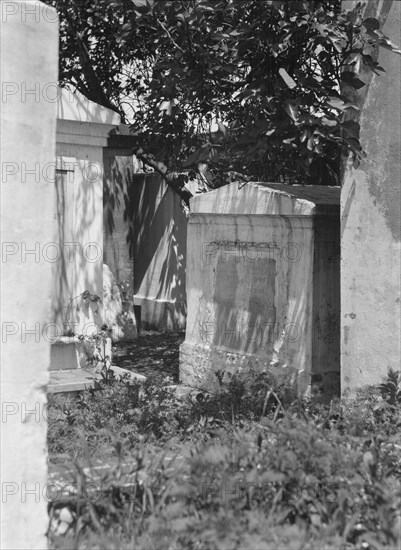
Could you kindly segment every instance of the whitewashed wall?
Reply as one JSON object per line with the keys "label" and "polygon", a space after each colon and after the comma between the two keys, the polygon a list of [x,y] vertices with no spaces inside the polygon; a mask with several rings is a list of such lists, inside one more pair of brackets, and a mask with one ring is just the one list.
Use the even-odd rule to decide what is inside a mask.
{"label": "whitewashed wall", "polygon": [[1,473],[2,493],[1,516],[1,546],[5,549],[46,549],[45,533],[48,525],[46,492],[47,474],[47,459],[45,411],[50,351],[50,344],[41,331],[49,320],[52,268],[44,252],[53,239],[54,209],[54,174],[57,98],[54,94],[56,88],[58,61],[58,28],[56,11],[39,2],[2,2],[1,35],[2,98],[1,113],[1,166],[2,170],[1,195],[2,282],[1,289],[2,324],[1,383],[2,414],[1,435]]}
{"label": "whitewashed wall", "polygon": [[55,329],[60,337],[66,321],[69,327],[74,321],[71,316],[75,298],[86,290],[103,298],[103,148],[107,146],[107,138],[109,131],[120,123],[120,116],[112,111],[90,101],[80,94],[63,89],[59,91],[57,118],[57,155],[58,181],[56,182],[55,225],[55,242],[61,247],[59,256],[53,265],[53,291],[52,306]]}
{"label": "whitewashed wall", "polygon": [[[387,72],[373,76],[368,89],[361,88],[365,97],[361,97],[361,143],[368,156],[357,169],[349,168],[346,174],[341,196],[342,217],[341,264],[341,357],[342,391],[346,394],[366,385],[380,383],[390,368],[399,370],[401,362],[401,305],[400,301],[401,255],[401,55],[380,48],[378,62]],[[384,24],[383,32],[397,45],[401,46],[401,2],[388,0],[368,0],[364,17],[378,17]],[[354,2],[344,2],[344,7],[351,8]],[[368,82],[368,74],[364,73],[359,77]]]}

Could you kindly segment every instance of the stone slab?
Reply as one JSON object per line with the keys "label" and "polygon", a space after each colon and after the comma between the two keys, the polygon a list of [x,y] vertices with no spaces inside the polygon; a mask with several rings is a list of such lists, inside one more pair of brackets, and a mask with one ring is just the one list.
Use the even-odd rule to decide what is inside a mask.
{"label": "stone slab", "polygon": [[95,373],[93,369],[62,369],[64,370],[51,371],[49,383],[47,389],[48,393],[57,393],[81,391],[88,389],[93,389],[97,387],[97,381],[101,378],[100,374]]}
{"label": "stone slab", "polygon": [[[108,459],[81,460],[78,465],[72,462],[67,462],[55,464],[49,463],[48,468],[49,483],[48,500],[56,504],[69,501],[73,503],[78,492],[78,467],[85,477],[87,482],[87,495],[93,498],[92,502],[96,502],[96,496],[100,497],[102,491],[109,489],[113,486],[128,489],[135,486],[143,480],[146,475],[145,469],[152,461],[151,451],[145,458],[141,467],[136,459],[126,460],[122,462],[113,457]],[[172,451],[166,452],[162,460],[164,470],[167,474],[179,471],[185,475],[186,454],[181,451],[177,452]]]}
{"label": "stone slab", "polygon": [[117,377],[119,376],[121,377],[127,375],[128,375],[130,379],[134,382],[143,382],[146,380],[146,376],[136,373],[127,369],[122,368],[117,366],[112,366],[111,368],[114,372]]}
{"label": "stone slab", "polygon": [[[102,378],[101,374],[90,368],[84,368],[80,369],[75,369],[52,371],[50,373],[50,379],[47,390],[50,393],[64,393],[77,392],[90,389],[95,389],[99,387],[99,382]],[[118,378],[126,374],[134,382],[144,382],[147,377],[116,366],[112,366],[111,371],[112,369]]]}

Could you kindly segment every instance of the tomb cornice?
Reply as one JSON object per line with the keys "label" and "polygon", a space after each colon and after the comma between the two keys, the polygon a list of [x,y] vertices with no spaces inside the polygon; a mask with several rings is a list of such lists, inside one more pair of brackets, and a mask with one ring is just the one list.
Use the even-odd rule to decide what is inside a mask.
{"label": "tomb cornice", "polygon": [[280,184],[255,182],[251,182],[245,185],[233,183],[210,192],[193,197],[190,202],[192,215],[196,214],[248,216],[281,216],[292,217],[313,216],[321,213],[338,215],[340,199],[340,187],[312,186],[292,186]]}
{"label": "tomb cornice", "polygon": [[120,116],[114,111],[91,101],[78,92],[73,92],[64,88],[59,88],[57,100],[57,120],[66,120],[84,123],[90,123],[110,125],[111,127],[118,126],[121,122]]}

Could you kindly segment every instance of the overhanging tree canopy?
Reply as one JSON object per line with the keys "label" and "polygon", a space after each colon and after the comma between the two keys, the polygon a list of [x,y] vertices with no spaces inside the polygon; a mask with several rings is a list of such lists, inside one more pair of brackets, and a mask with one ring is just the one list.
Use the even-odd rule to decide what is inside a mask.
{"label": "overhanging tree canopy", "polygon": [[356,162],[363,154],[360,146],[356,107],[346,92],[362,88],[366,84],[356,76],[361,65],[378,74],[384,70],[376,61],[378,45],[400,52],[382,33],[377,18],[362,19],[362,4],[356,5],[353,11],[342,13],[339,0],[311,1],[299,0],[100,0],[95,3],[88,0],[50,0],[58,9],[60,20],[60,80],[62,85],[71,84],[90,99],[119,112],[136,137],[138,145],[133,152],[167,178],[168,183],[187,201],[190,195],[185,188],[186,180],[200,170],[212,188],[227,183],[233,178],[298,183],[334,184],[339,182],[340,157],[352,153]]}

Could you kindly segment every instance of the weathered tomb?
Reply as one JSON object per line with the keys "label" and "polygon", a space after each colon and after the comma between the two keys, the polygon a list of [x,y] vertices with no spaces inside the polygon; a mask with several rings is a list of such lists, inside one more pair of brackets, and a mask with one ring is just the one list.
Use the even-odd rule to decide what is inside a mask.
{"label": "weathered tomb", "polygon": [[[94,353],[93,345],[81,340],[81,336],[90,337],[99,332],[104,323],[111,327],[111,336],[115,339],[122,338],[127,327],[136,334],[136,325],[133,318],[126,319],[118,287],[114,283],[113,275],[104,263],[103,228],[103,185],[104,177],[103,154],[110,131],[120,123],[120,117],[114,112],[90,101],[80,94],[63,89],[57,89],[57,114],[55,200],[53,221],[54,227],[54,241],[49,248],[49,261],[53,268],[52,321],[49,325],[48,334],[52,341],[51,352],[49,391],[74,391],[93,386],[96,377],[88,361]],[[107,341],[104,354],[111,356],[111,341]]]}
{"label": "weathered tomb", "polygon": [[[57,162],[56,169],[56,203],[54,208],[55,240],[52,260],[54,273],[53,282],[52,308],[54,325],[57,335],[63,336],[71,330],[73,308],[70,306],[85,290],[103,299],[103,150],[107,143],[107,137],[110,130],[120,123],[120,117],[114,112],[88,100],[80,94],[59,89],[57,105],[57,123],[56,146]],[[91,318],[84,328],[79,320],[74,332],[93,332],[94,328]]]}
{"label": "weathered tomb", "polygon": [[188,226],[187,257],[187,291],[188,309],[186,339],[180,349],[180,378],[182,383],[207,388],[215,387],[217,381],[216,372],[267,371],[280,375],[286,373],[292,375],[298,391],[302,394],[316,385],[328,395],[339,392],[340,380],[340,343],[339,326],[340,304],[340,187],[288,186],[278,184],[250,183],[243,187],[235,183],[191,199],[191,213]]}

